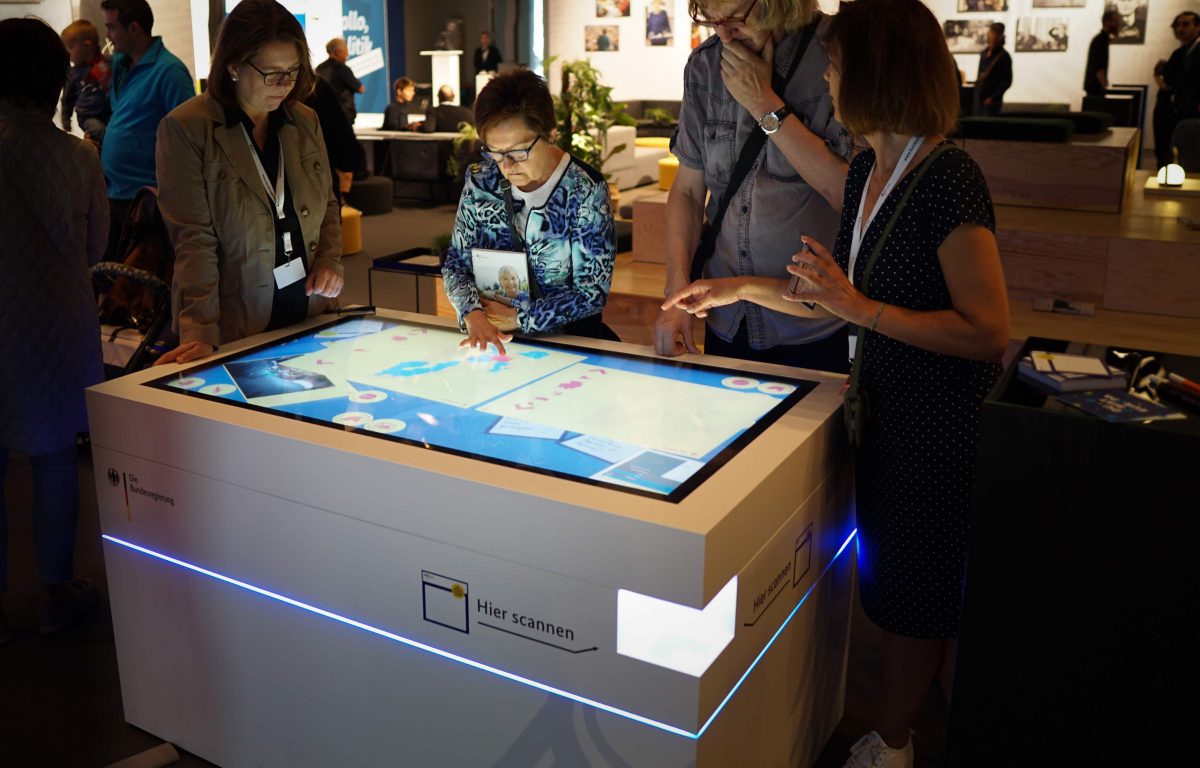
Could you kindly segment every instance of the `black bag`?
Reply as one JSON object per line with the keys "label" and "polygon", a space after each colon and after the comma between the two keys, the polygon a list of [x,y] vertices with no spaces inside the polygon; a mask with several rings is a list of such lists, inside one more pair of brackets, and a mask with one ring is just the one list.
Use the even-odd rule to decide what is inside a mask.
{"label": "black bag", "polygon": [[144,186],[135,195],[123,225],[116,252],[119,262],[100,262],[91,269],[100,287],[99,319],[104,324],[134,328],[144,333],[160,313],[168,301],[173,272],[173,245],[157,204],[156,190]]}
{"label": "black bag", "polygon": [[[731,175],[730,181],[723,193],[716,214],[711,222],[707,222],[703,227],[701,237],[691,263],[690,280],[694,282],[702,277],[704,266],[713,254],[725,214],[736,192],[754,164],[767,139],[767,135],[761,130],[753,130],[742,147]],[[786,74],[782,77],[776,72],[772,72],[772,86],[777,93],[782,94],[795,71],[815,33],[817,23],[816,19],[806,27]]]}

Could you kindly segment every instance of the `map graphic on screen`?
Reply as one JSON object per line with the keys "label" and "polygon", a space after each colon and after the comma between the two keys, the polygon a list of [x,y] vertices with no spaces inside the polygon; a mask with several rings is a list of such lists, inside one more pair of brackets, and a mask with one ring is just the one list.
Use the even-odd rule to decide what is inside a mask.
{"label": "map graphic on screen", "polygon": [[677,502],[816,386],[816,382],[781,378],[760,378],[734,370],[585,349],[547,341],[515,339],[501,355],[493,346],[484,351],[459,348],[462,335],[449,329],[373,317],[348,318],[151,382],[149,386],[287,416],[501,464]]}

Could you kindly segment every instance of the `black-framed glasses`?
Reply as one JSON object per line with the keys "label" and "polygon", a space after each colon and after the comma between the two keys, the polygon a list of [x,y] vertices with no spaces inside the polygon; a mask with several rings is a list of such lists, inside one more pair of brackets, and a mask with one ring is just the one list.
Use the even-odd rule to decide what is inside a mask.
{"label": "black-framed glasses", "polygon": [[269,87],[274,87],[293,84],[298,78],[301,68],[299,65],[286,71],[275,71],[265,72],[249,61],[248,59],[245,63],[250,66],[263,77],[264,84]]}
{"label": "black-framed glasses", "polygon": [[701,26],[712,28],[724,25],[744,24],[751,14],[757,4],[758,0],[752,0],[744,13],[717,19],[708,17],[703,11],[694,12],[691,16],[693,22]]}
{"label": "black-framed glasses", "polygon": [[482,155],[486,158],[498,164],[507,159],[513,162],[518,163],[527,161],[533,148],[542,138],[539,134],[528,147],[500,152],[502,151],[483,150]]}

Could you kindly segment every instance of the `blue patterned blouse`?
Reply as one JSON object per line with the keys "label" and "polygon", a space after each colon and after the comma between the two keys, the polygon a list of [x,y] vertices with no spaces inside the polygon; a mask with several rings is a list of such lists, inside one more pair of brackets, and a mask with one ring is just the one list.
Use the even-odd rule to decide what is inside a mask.
{"label": "blue patterned blouse", "polygon": [[[615,257],[615,229],[607,184],[601,174],[573,156],[545,205],[529,211],[525,232],[531,272],[541,296],[517,306],[517,323],[523,333],[553,332],[566,324],[602,313],[610,287]],[[456,309],[461,325],[466,314],[482,307],[473,276],[471,254],[474,247],[502,250],[520,250],[514,244],[500,187],[503,177],[495,163],[481,163],[470,166],[456,216],[455,224],[442,271],[447,295]],[[519,214],[522,201],[513,200]]]}

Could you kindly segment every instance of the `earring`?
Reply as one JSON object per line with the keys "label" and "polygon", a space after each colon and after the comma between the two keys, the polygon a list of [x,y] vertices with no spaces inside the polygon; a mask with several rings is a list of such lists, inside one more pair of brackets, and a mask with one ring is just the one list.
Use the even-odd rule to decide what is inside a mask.
{"label": "earring", "polygon": [[233,82],[238,82],[238,78],[236,75],[232,75],[231,78]]}

